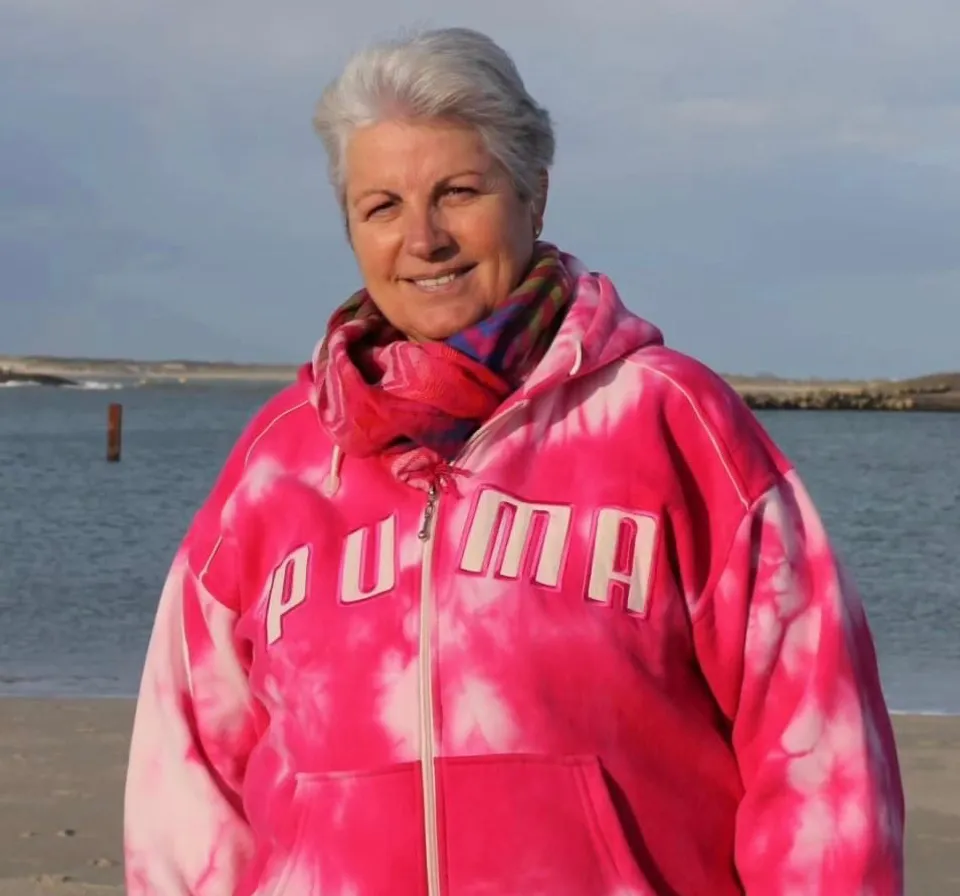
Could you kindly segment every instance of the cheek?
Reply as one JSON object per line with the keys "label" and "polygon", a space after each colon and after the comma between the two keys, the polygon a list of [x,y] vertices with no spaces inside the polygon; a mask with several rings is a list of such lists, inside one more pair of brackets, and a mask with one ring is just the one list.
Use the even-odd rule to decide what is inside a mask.
{"label": "cheek", "polygon": [[504,210],[502,225],[505,240],[509,243],[511,253],[515,256],[527,256],[532,248],[534,240],[534,224],[533,215],[530,205],[522,202],[518,199],[513,199]]}
{"label": "cheek", "polygon": [[501,269],[500,277],[506,281],[504,285],[508,290],[516,286],[524,271],[531,257],[534,242],[532,224],[516,215],[512,215],[503,222],[500,245]]}
{"label": "cheek", "polygon": [[355,232],[351,241],[352,248],[357,264],[364,279],[371,280],[380,280],[389,278],[392,267],[392,255],[389,245],[380,235],[367,231],[361,227]]}
{"label": "cheek", "polygon": [[473,221],[465,231],[466,240],[473,253],[480,257],[498,261],[501,266],[505,265],[511,267],[528,255],[532,246],[532,225],[522,211],[508,207],[500,207],[483,216],[483,221]]}

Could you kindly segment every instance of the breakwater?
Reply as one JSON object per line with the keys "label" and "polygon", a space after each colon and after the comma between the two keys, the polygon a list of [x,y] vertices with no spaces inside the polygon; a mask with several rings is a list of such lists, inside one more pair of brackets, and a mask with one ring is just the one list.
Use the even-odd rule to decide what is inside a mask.
{"label": "breakwater", "polygon": [[938,387],[912,388],[841,388],[767,387],[735,386],[748,405],[755,410],[843,410],[960,412],[960,390],[945,385]]}
{"label": "breakwater", "polygon": [[77,386],[78,382],[66,377],[53,374],[37,372],[26,372],[0,368],[0,385],[16,384],[56,386]]}

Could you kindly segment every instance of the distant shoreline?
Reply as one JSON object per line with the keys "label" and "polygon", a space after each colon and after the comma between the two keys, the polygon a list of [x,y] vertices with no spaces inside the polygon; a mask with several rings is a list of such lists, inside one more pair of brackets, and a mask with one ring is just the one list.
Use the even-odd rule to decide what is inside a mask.
{"label": "distant shoreline", "polygon": [[298,370],[296,365],[242,364],[227,362],[202,362],[181,360],[143,361],[128,359],[61,358],[56,357],[0,355],[0,377],[6,372],[17,377],[57,377],[72,381],[95,380],[152,383],[184,383],[206,381],[292,382]]}
{"label": "distant shoreline", "polygon": [[[727,374],[722,375],[752,408],[765,410],[782,409],[928,411],[960,411],[960,372],[944,372],[903,380],[879,379],[865,380],[803,379]],[[288,383],[295,379],[299,365],[248,364],[178,360],[156,361],[0,355],[0,384],[12,380],[53,386],[79,384],[91,381],[140,385],[226,383]]]}

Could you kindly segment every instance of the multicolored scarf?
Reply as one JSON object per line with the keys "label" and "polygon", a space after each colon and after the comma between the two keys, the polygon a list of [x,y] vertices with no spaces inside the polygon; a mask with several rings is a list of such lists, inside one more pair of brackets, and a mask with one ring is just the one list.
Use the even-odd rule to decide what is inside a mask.
{"label": "multicolored scarf", "polygon": [[358,292],[334,313],[328,325],[327,337],[314,362],[315,403],[322,423],[336,444],[347,456],[406,455],[423,448],[434,460],[451,461],[469,437],[524,380],[542,358],[557,331],[572,292],[572,282],[554,245],[537,243],[531,270],[514,292],[485,319],[442,342],[410,342],[387,321],[364,289]]}

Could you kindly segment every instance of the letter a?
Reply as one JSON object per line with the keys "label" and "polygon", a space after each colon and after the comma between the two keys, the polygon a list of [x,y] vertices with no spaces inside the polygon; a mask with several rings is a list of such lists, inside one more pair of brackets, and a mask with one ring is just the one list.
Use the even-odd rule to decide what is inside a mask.
{"label": "letter a", "polygon": [[644,613],[648,603],[657,528],[657,520],[649,515],[629,513],[612,508],[602,508],[597,518],[590,575],[588,583],[587,596],[589,600],[613,604],[614,591],[625,591],[625,604],[628,611],[635,613]]}

